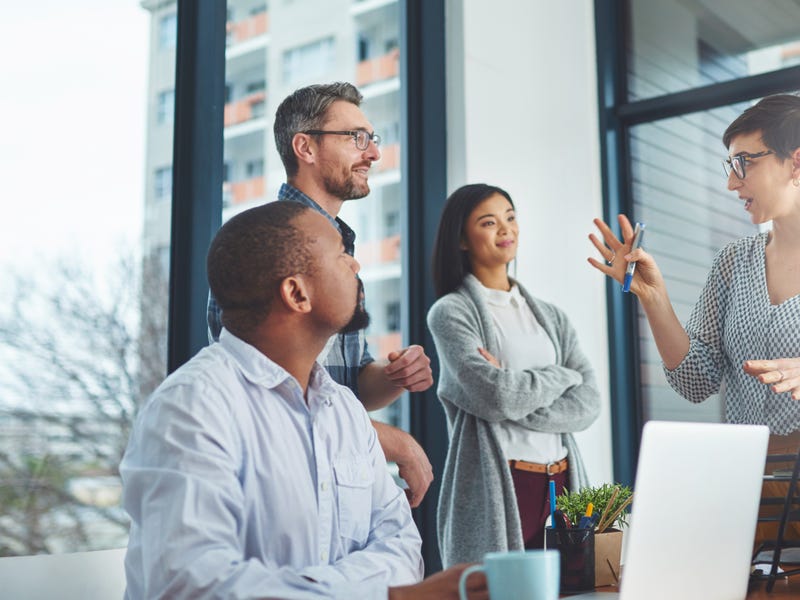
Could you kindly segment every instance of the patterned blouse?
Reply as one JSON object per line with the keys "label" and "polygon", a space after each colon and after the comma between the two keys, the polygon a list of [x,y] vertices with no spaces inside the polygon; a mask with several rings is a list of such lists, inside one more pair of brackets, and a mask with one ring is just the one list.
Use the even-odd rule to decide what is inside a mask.
{"label": "patterned blouse", "polygon": [[680,394],[692,402],[700,402],[720,391],[725,403],[725,419],[729,423],[763,424],[769,426],[771,433],[784,435],[800,429],[800,401],[793,400],[790,393],[775,394],[769,386],[744,373],[742,364],[749,359],[774,359],[800,356],[800,294],[777,305],[771,305],[766,284],[765,248],[769,234],[765,232],[727,244],[716,257],[702,293],[685,327],[690,340],[690,349],[683,361],[672,371],[664,369],[668,382]]}

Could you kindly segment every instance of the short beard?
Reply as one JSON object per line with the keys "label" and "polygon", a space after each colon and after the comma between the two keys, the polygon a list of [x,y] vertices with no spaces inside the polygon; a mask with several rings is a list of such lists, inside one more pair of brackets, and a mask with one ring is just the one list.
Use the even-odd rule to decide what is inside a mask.
{"label": "short beard", "polygon": [[361,303],[359,303],[356,307],[354,314],[350,321],[338,333],[345,334],[359,331],[368,327],[370,323],[370,316]]}
{"label": "short beard", "polygon": [[348,174],[344,180],[340,182],[331,177],[325,177],[323,181],[326,192],[331,195],[342,200],[350,200],[363,198],[370,193],[369,185],[365,182],[363,186],[357,186],[354,181],[352,174]]}
{"label": "short beard", "polygon": [[370,316],[366,310],[364,304],[364,292],[362,279],[358,278],[358,283],[357,300],[353,315],[350,321],[345,326],[340,329],[339,333],[344,334],[355,332],[367,328],[370,323]]}

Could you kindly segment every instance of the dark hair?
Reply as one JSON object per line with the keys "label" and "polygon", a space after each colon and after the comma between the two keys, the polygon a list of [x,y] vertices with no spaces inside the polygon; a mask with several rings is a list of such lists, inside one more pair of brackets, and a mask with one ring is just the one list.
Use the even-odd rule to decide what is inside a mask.
{"label": "dark hair", "polygon": [[327,84],[317,84],[298,89],[282,101],[276,112],[273,129],[277,149],[285,168],[287,177],[291,178],[297,173],[298,163],[292,145],[295,134],[312,129],[323,129],[328,109],[336,100],[344,100],[359,107],[363,97],[356,87],[346,81]]}
{"label": "dark hair", "polygon": [[506,191],[496,186],[481,183],[479,184],[468,184],[457,189],[449,196],[444,207],[436,235],[432,260],[432,274],[436,297],[439,298],[457,289],[471,269],[467,253],[461,249],[465,222],[476,206],[494,194],[502,195],[514,206],[512,199]]}
{"label": "dark hair", "polygon": [[785,159],[790,158],[792,154],[800,145],[800,96],[789,94],[780,94],[766,97],[747,109],[728,126],[722,138],[725,147],[729,148],[734,137],[745,134],[761,131],[764,144],[780,158]]}
{"label": "dark hair", "polygon": [[231,218],[221,227],[212,241],[207,256],[207,274],[210,288],[222,312],[221,321],[227,329],[241,337],[263,321],[267,314],[279,285],[284,278],[292,274],[313,272],[314,263],[308,236],[293,224],[298,216],[311,209],[302,204],[286,201],[278,201],[259,206],[242,212]]}

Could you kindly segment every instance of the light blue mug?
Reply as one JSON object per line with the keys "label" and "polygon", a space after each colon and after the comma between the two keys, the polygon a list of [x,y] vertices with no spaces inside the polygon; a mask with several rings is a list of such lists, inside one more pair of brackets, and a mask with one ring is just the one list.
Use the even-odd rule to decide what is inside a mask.
{"label": "light blue mug", "polygon": [[529,550],[525,551],[497,552],[485,554],[483,564],[471,566],[462,573],[459,584],[460,600],[467,600],[466,582],[470,574],[479,571],[485,572],[487,577],[489,593],[492,600],[557,600],[559,592],[560,559],[558,550]]}

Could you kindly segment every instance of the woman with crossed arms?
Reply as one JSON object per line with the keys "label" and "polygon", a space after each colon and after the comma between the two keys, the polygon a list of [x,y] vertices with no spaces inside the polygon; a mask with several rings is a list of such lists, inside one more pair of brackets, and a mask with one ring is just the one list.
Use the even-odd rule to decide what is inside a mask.
{"label": "woman with crossed arms", "polygon": [[534,297],[508,274],[508,264],[516,257],[519,229],[511,196],[500,188],[482,183],[460,187],[448,198],[437,232],[433,260],[433,279],[438,299],[427,315],[441,364],[438,395],[447,415],[450,443],[445,465],[438,508],[438,536],[443,565],[481,560],[486,552],[543,547],[543,526],[549,513],[548,490],[551,479],[560,493],[565,486],[575,491],[589,482],[572,432],[585,429],[599,416],[600,402],[593,371],[579,347],[574,329],[561,309]]}

